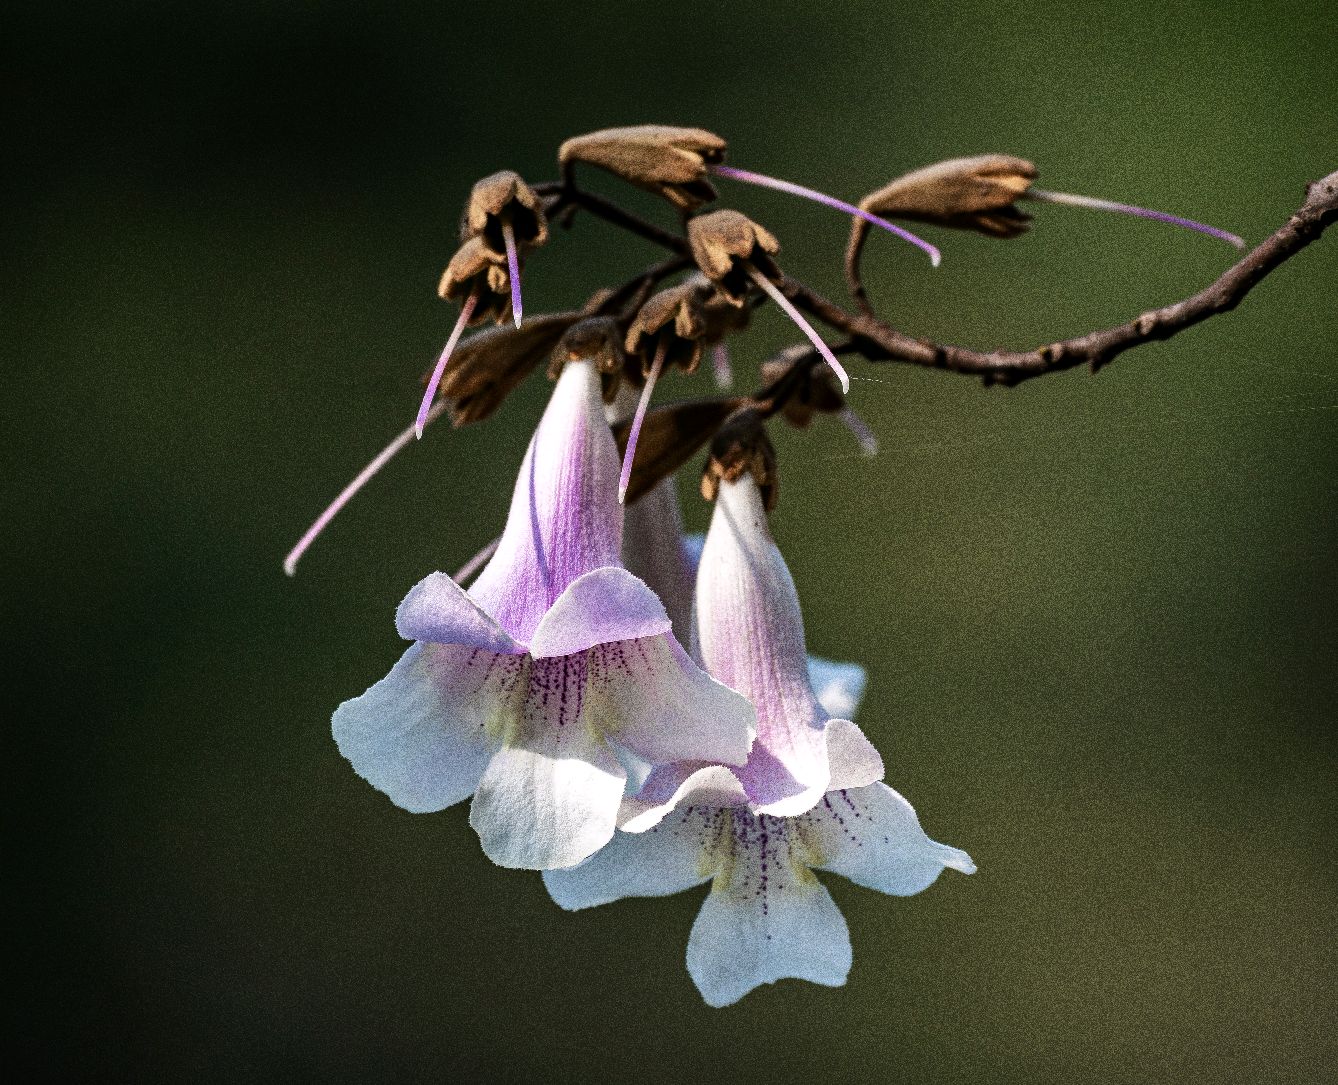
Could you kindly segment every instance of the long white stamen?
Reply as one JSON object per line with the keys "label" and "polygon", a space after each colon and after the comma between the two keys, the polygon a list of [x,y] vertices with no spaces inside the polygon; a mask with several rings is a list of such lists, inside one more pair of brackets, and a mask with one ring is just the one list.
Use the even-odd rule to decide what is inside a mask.
{"label": "long white stamen", "polygon": [[1118,213],[1164,222],[1209,235],[1229,243],[1239,249],[1244,249],[1247,243],[1240,237],[1223,229],[1171,214],[1102,199],[1066,193],[1055,192],[1032,188],[1023,193],[1021,198],[1036,201]]}
{"label": "long white stamen", "polygon": [[810,188],[758,173],[724,165],[713,165],[708,168],[715,174],[809,199],[860,218],[889,232],[913,244],[930,256],[932,266],[939,267],[941,260],[941,253],[936,247],[909,231],[855,205]]}
{"label": "long white stamen", "polygon": [[650,371],[646,379],[630,428],[620,476],[618,500],[620,504],[624,504],[629,484],[638,438],[651,397],[662,368],[667,346],[667,339],[662,337],[657,346]]}
{"label": "long white stamen", "polygon": [[502,232],[508,263],[508,269],[512,302],[512,312],[514,324],[517,329],[521,328],[523,310],[520,280],[520,272],[518,256],[513,227],[509,218],[503,218],[502,223]]}
{"label": "long white stamen", "polygon": [[876,456],[879,450],[879,442],[869,426],[851,408],[847,407],[842,409],[838,417],[854,435],[860,445],[862,453],[867,457]]}
{"label": "long white stamen", "polygon": [[478,297],[477,292],[473,292],[465,300],[455,326],[437,362],[424,394],[413,429],[417,437],[421,439],[431,407],[446,366],[464,329],[473,313]]}
{"label": "long white stamen", "polygon": [[493,555],[497,550],[501,541],[501,536],[497,536],[464,564],[452,577],[454,581],[462,586],[464,581],[472,577]]}
{"label": "long white stamen", "polygon": [[723,340],[711,346],[714,380],[717,388],[722,391],[731,389],[733,385],[733,376],[730,356],[728,348]]}
{"label": "long white stamen", "polygon": [[[285,558],[283,564],[285,573],[291,577],[295,575],[297,563],[340,510],[399,452],[414,441],[418,431],[416,424],[406,429],[389,443],[339,494],[320,515]],[[432,406],[425,419],[426,424],[432,422],[446,410],[447,404],[443,402]]]}
{"label": "long white stamen", "polygon": [[827,344],[776,285],[766,278],[754,265],[746,261],[742,264],[757,284],[796,324],[805,334],[830,366],[841,382],[843,393],[848,394],[850,390],[850,380],[847,373]]}

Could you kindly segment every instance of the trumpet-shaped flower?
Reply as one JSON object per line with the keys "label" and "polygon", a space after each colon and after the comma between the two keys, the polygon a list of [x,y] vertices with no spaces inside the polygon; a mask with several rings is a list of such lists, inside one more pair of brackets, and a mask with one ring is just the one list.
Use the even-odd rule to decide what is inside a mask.
{"label": "trumpet-shaped flower", "polygon": [[755,715],[749,702],[698,669],[673,637],[665,608],[645,584],[618,564],[623,522],[615,491],[620,460],[602,411],[599,375],[590,361],[568,362],[526,453],[498,549],[468,593],[443,573],[432,574],[411,590],[396,612],[397,630],[413,643],[386,678],[336,711],[332,727],[341,751],[360,774],[404,809],[417,812],[440,810],[473,795],[470,818],[487,855],[498,865],[534,869],[569,867],[595,852],[611,838],[627,775],[617,755],[624,749],[656,767],[693,758],[740,766],[747,758]]}
{"label": "trumpet-shaped flower", "polygon": [[711,880],[712,887],[692,929],[687,952],[688,970],[705,1000],[714,1006],[728,1005],[762,984],[795,977],[830,986],[843,985],[852,962],[846,922],[813,870],[828,870],[892,895],[912,895],[929,886],[946,866],[970,873],[976,868],[965,852],[929,840],[909,803],[881,781],[882,761],[852,721],[829,718],[813,687],[834,688],[852,713],[862,691],[862,669],[805,658],[802,623],[792,581],[767,529],[761,491],[748,473],[735,482],[723,481],[701,559],[694,626],[702,660],[753,699],[758,711],[758,737],[743,769],[698,763],[653,768],[637,796],[623,803],[623,831],[603,850],[575,868],[545,872],[545,884],[557,904],[573,911],[626,897],[669,895]]}

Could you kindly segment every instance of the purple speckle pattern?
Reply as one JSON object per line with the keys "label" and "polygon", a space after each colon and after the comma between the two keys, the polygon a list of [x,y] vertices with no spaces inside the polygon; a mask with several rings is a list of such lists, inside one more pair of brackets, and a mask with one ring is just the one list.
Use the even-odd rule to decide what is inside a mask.
{"label": "purple speckle pattern", "polygon": [[580,722],[584,706],[586,686],[589,670],[588,653],[579,653],[574,655],[531,660],[525,713],[528,718],[542,720],[549,725],[564,728]]}

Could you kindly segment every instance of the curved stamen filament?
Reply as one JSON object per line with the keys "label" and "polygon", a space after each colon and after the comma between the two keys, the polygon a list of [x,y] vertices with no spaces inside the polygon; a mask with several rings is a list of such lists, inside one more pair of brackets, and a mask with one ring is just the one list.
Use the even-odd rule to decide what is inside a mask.
{"label": "curved stamen filament", "polygon": [[723,340],[713,345],[711,349],[714,380],[717,388],[723,391],[733,387],[733,376],[730,356],[728,348]]}
{"label": "curved stamen filament", "polygon": [[663,366],[668,341],[662,337],[659,342],[629,430],[628,439],[620,474],[618,499],[620,504],[624,503],[630,480],[637,442],[653,391]]}
{"label": "curved stamen filament", "polygon": [[464,581],[471,578],[496,553],[501,541],[501,536],[497,536],[464,564],[452,577],[454,581],[462,586]]}
{"label": "curved stamen filament", "polygon": [[843,393],[848,394],[850,390],[850,381],[849,376],[832,351],[814,328],[810,325],[778,287],[759,272],[755,266],[744,260],[743,265],[756,283],[794,322],[805,334],[831,368],[841,382]]}
{"label": "curved stamen filament", "polygon": [[420,439],[446,366],[457,344],[460,337],[472,314],[477,303],[477,292],[473,292],[466,298],[455,326],[439,358],[426,388],[413,429],[416,436]]}
{"label": "curved stamen filament", "polygon": [[879,445],[877,438],[867,424],[850,407],[844,407],[838,415],[840,420],[851,432],[859,443],[862,453],[868,457],[873,457],[878,453]]}
{"label": "curved stamen filament", "polygon": [[809,199],[860,218],[909,242],[928,254],[934,267],[939,267],[941,260],[941,253],[935,246],[907,230],[855,205],[810,188],[765,175],[724,165],[713,165],[708,167],[712,173],[743,182],[773,189]]}
{"label": "curved stamen filament", "polygon": [[[283,564],[285,573],[290,576],[295,575],[297,563],[341,509],[402,449],[412,443],[418,433],[417,425],[405,429],[395,438],[347,485],[320,515],[285,558]],[[447,404],[443,402],[433,405],[426,415],[425,424],[433,421],[446,410]]]}
{"label": "curved stamen filament", "polygon": [[509,218],[503,218],[502,223],[502,232],[508,263],[508,275],[510,282],[513,321],[517,329],[521,328],[523,310],[521,293],[519,260],[512,223]]}
{"label": "curved stamen filament", "polygon": [[1229,243],[1239,249],[1244,249],[1247,245],[1242,238],[1223,229],[1171,214],[1102,199],[1066,193],[1055,192],[1032,188],[1022,194],[1022,198],[1038,202],[1043,202],[1118,213],[1160,221],[1209,235]]}

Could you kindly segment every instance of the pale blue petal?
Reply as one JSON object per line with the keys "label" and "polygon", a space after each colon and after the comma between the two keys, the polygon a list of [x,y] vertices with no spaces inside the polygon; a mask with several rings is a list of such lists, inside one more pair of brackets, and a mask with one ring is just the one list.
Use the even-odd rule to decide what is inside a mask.
{"label": "pale blue petal", "polygon": [[811,655],[808,659],[809,680],[823,709],[832,716],[847,719],[851,719],[862,701],[867,683],[867,674],[863,667],[855,663],[834,661]]}
{"label": "pale blue petal", "polygon": [[831,790],[863,787],[881,780],[884,774],[884,766],[881,756],[856,724],[846,719],[833,719],[829,722],[827,731],[828,753],[831,778],[829,786]]}

